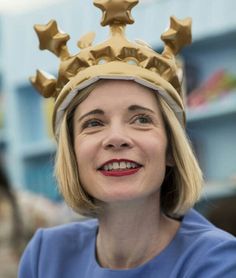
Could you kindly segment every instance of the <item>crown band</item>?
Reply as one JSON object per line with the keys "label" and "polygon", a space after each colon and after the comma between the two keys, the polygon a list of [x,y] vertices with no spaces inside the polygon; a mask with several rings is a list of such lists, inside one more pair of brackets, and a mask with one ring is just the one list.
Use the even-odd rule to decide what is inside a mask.
{"label": "crown band", "polygon": [[[86,80],[82,75],[78,75],[79,79],[77,85],[68,83],[67,85],[61,93],[60,97],[56,100],[55,106],[54,121],[53,119],[55,131],[54,129],[55,135],[58,135],[60,126],[63,118],[64,113],[67,108],[72,100],[80,91],[89,86],[93,84],[99,80],[128,80],[133,81],[141,85],[153,90],[162,97],[174,112],[178,120],[182,126],[185,126],[185,114],[183,105],[181,99],[178,94],[176,96],[175,89],[167,82],[164,83],[162,79],[158,80],[154,74],[155,82],[150,79],[150,72],[147,73],[150,80],[145,79],[139,75],[135,71],[132,65],[126,65],[122,62],[115,62],[107,64],[108,68],[108,73],[104,74],[97,74],[98,70],[97,69],[95,75],[91,77],[92,73],[88,74],[89,77]],[[118,72],[119,68],[123,69],[119,74]],[[111,67],[113,67],[113,74],[112,72]],[[170,91],[173,93],[171,97]],[[124,66],[126,70],[124,72]],[[75,88],[72,91],[71,88]],[[104,66],[102,68],[104,71]],[[126,69],[131,69],[129,71]],[[75,80],[73,78],[73,83]]]}

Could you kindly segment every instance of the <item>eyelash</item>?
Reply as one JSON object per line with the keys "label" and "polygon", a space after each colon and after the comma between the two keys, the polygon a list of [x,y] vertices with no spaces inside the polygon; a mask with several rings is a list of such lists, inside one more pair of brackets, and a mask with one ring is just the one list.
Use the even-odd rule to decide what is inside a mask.
{"label": "eyelash", "polygon": [[[99,126],[102,126],[103,124],[100,120],[96,119],[90,119],[86,121],[82,124],[82,129],[91,128]],[[94,123],[96,123],[96,125],[91,125]]]}
{"label": "eyelash", "polygon": [[132,122],[132,123],[136,123],[134,122],[140,119],[144,119],[147,121],[144,123],[138,123],[143,125],[147,124],[149,124],[153,123],[153,121],[151,117],[149,115],[145,114],[141,114],[136,116],[135,116]]}
{"label": "eyelash", "polygon": [[[102,121],[97,119],[90,119],[86,121],[82,124],[82,130],[88,128],[92,128],[100,126],[102,126],[104,125]],[[141,115],[137,115],[133,118],[131,123],[135,123],[136,121],[141,119],[145,119],[147,121],[144,123],[137,123],[140,125],[144,125],[153,123],[153,121],[151,117],[149,115],[145,114],[139,114]],[[97,125],[92,125],[95,123]]]}

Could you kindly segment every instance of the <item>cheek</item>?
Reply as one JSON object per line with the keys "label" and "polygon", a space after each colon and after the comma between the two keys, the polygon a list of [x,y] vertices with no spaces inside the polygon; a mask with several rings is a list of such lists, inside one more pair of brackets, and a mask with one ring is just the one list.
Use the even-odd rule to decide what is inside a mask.
{"label": "cheek", "polygon": [[88,149],[87,144],[86,145],[83,141],[79,140],[75,140],[75,150],[76,158],[79,169],[80,171],[80,169],[83,165],[84,163],[85,165],[87,158],[88,160],[89,153]]}
{"label": "cheek", "polygon": [[90,166],[94,164],[95,157],[97,152],[96,153],[97,147],[96,140],[92,140],[86,137],[81,138],[79,137],[75,139],[75,150],[76,158],[79,170],[79,171],[83,169],[83,171],[87,171],[88,170],[88,166]]}
{"label": "cheek", "polygon": [[159,163],[161,159],[165,161],[166,161],[167,147],[167,140],[165,135],[163,134],[159,134],[153,133],[155,134],[149,134],[149,135],[144,137],[144,138],[139,137],[139,144],[140,146],[146,154],[149,159],[153,161],[159,161]]}
{"label": "cheek", "polygon": [[89,167],[87,166],[91,165],[92,154],[93,152],[89,146],[88,142],[78,139],[76,139],[75,142],[75,152],[78,170],[79,177],[80,183],[83,188],[86,192],[90,194],[88,184],[90,183],[89,180],[90,175],[89,174]]}
{"label": "cheek", "polygon": [[163,136],[163,140],[158,140],[160,139],[153,138],[153,140],[149,140],[148,149],[148,157],[149,161],[148,165],[151,167],[148,167],[149,172],[149,176],[151,180],[151,184],[153,182],[156,187],[156,185],[160,186],[163,182],[166,173],[167,159],[167,142]]}

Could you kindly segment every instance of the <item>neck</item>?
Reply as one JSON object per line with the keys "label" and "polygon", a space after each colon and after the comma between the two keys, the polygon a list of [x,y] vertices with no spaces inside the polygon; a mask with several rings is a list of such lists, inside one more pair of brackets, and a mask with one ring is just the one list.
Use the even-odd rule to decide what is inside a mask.
{"label": "neck", "polygon": [[159,204],[156,198],[153,200],[144,200],[127,204],[113,204],[105,208],[103,215],[100,216],[99,221],[99,230],[97,238],[97,257],[100,264],[103,267],[115,269],[126,269],[135,267],[148,261],[162,251],[169,243],[175,234],[178,228],[178,222],[175,221],[168,218],[161,213]]}

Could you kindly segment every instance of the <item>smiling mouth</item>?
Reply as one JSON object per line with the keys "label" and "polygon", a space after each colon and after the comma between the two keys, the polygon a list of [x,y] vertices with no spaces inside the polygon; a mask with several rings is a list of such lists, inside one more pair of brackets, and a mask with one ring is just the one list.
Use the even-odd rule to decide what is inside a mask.
{"label": "smiling mouth", "polygon": [[114,176],[118,177],[123,176],[130,175],[134,174],[139,171],[142,166],[142,165],[139,164],[133,161],[121,160],[113,160],[106,163],[101,167],[98,169],[103,175],[108,176]]}

